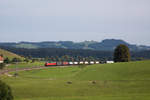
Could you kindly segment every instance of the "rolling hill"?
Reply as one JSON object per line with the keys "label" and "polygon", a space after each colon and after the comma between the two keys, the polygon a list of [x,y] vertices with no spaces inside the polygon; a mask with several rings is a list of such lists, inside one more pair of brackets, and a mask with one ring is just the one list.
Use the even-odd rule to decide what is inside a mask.
{"label": "rolling hill", "polygon": [[114,39],[106,39],[100,42],[94,41],[75,42],[69,41],[53,41],[37,42],[27,42],[11,43],[0,43],[0,47],[3,46],[11,47],[22,48],[32,49],[43,48],[58,48],[73,49],[85,49],[96,50],[109,51],[113,51],[117,45],[122,44],[123,44],[127,45],[130,49],[132,51],[148,50],[150,50],[150,46],[146,46],[142,45],[140,46],[127,43],[126,41]]}
{"label": "rolling hill", "polygon": [[8,57],[10,59],[14,58],[18,58],[22,59],[24,58],[20,56],[11,52],[1,49],[0,50],[0,55],[1,53],[4,57],[4,58]]}
{"label": "rolling hill", "polygon": [[18,77],[11,77],[3,76],[2,79],[9,84],[12,88],[15,99],[16,100],[150,100],[150,85],[149,87],[150,81],[150,69],[149,64],[150,66],[150,61],[141,61],[139,62],[120,63],[110,64],[104,64],[90,65],[82,69],[76,66],[71,67],[50,67],[45,69],[26,71],[22,71],[18,72]]}

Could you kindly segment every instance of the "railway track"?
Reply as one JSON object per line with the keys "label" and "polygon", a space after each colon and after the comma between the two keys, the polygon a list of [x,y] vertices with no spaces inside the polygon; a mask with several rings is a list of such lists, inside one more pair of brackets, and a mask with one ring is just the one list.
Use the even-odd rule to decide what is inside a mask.
{"label": "railway track", "polygon": [[[6,69],[0,70],[0,75],[5,74],[10,72],[21,71],[33,70],[40,69],[44,69],[49,68],[51,67],[40,66],[38,67],[33,67],[19,68],[11,68],[13,69],[9,68],[11,69]],[[59,67],[69,67],[67,66],[56,66]],[[50,66],[53,67],[57,67],[55,66]]]}

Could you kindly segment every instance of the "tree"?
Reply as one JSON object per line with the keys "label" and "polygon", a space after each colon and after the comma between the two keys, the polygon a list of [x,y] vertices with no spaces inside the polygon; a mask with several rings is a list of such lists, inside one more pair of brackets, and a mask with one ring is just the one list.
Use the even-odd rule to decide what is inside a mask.
{"label": "tree", "polygon": [[9,58],[8,57],[4,59],[4,63],[9,64],[11,62]]}
{"label": "tree", "polygon": [[130,54],[129,48],[125,45],[123,44],[121,44],[117,46],[114,52],[114,61],[117,62],[126,62],[130,61],[130,57],[131,59]]}
{"label": "tree", "polygon": [[31,63],[37,62],[36,61],[36,59],[32,59]]}
{"label": "tree", "polygon": [[13,57],[12,62],[17,63],[17,62],[21,62],[21,59],[19,58],[14,58]]}
{"label": "tree", "polygon": [[11,93],[11,88],[6,84],[0,80],[0,100],[13,100],[12,91]]}
{"label": "tree", "polygon": [[27,63],[30,61],[28,60],[30,59],[26,58],[23,60]]}

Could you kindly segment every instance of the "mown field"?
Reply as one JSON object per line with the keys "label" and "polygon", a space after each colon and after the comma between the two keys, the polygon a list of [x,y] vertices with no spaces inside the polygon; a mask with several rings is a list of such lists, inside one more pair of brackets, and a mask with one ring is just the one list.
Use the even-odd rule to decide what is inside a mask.
{"label": "mown field", "polygon": [[1,79],[11,86],[13,91],[13,95],[15,96],[15,100],[150,100],[150,61],[141,61],[139,62],[122,63],[110,64],[106,64],[90,65],[85,68],[82,69],[76,66],[60,68],[56,68],[52,67],[47,69],[34,70],[30,71],[24,71],[18,72],[19,76],[18,77],[14,77],[2,76]]}

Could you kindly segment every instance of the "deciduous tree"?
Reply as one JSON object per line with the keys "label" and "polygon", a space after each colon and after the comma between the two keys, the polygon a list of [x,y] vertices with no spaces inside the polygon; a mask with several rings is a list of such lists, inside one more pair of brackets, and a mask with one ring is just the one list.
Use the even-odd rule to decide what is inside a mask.
{"label": "deciduous tree", "polygon": [[119,44],[121,45],[117,46],[114,52],[114,61],[117,62],[126,62],[130,61],[130,57],[131,59],[130,54],[129,48],[125,45],[123,44]]}

